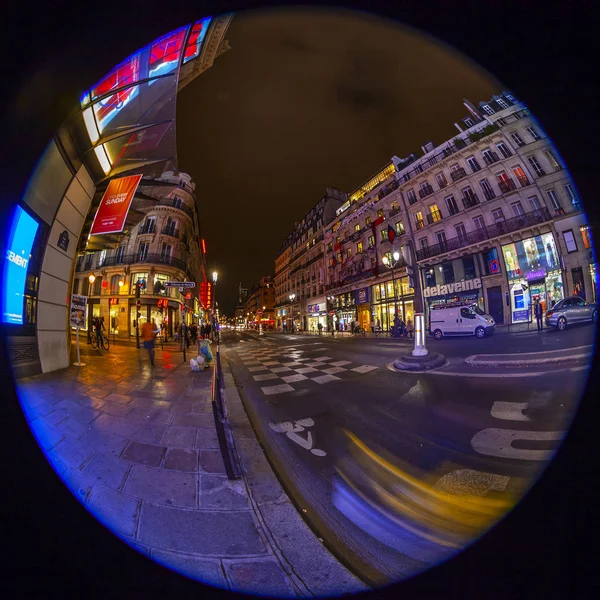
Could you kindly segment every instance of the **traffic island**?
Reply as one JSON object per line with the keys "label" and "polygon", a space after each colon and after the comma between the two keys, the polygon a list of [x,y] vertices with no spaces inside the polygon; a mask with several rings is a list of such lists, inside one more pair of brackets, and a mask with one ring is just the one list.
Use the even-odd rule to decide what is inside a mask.
{"label": "traffic island", "polygon": [[396,370],[405,371],[429,371],[441,367],[445,364],[446,360],[444,356],[438,353],[429,353],[423,356],[404,355],[394,361],[393,365]]}

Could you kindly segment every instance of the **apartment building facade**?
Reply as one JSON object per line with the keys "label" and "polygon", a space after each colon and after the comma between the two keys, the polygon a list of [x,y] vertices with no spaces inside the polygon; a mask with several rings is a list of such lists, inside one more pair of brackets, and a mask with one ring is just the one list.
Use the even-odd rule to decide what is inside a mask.
{"label": "apartment building facade", "polygon": [[244,303],[244,310],[247,317],[247,322],[253,326],[257,326],[262,323],[264,328],[274,329],[276,324],[274,307],[275,305],[275,284],[272,276],[264,276],[252,286]]}
{"label": "apartment building facade", "polygon": [[[207,318],[206,312],[210,307],[201,306],[199,295],[199,283],[205,280],[205,258],[202,252],[200,229],[195,196],[195,185],[190,176],[181,172],[166,171],[158,180],[142,180],[137,193],[145,200],[144,217],[120,243],[117,248],[81,254],[77,259],[72,293],[88,296],[87,322],[89,327],[94,317],[105,317],[107,333],[124,339],[136,336],[137,301],[135,297],[136,282],[141,282],[139,326],[152,318],[159,326],[164,322],[171,337],[183,320],[188,324]],[[196,288],[167,287],[164,282],[191,281],[196,283]]]}
{"label": "apartment building facade", "polygon": [[347,194],[335,188],[327,188],[326,193],[295,227],[282,246],[275,261],[276,277],[276,294],[277,300],[276,317],[285,331],[317,331],[319,323],[327,329],[326,279],[327,275],[325,259],[324,226],[335,217],[336,210],[348,200]]}
{"label": "apartment building facade", "polygon": [[[596,266],[593,258],[591,236],[576,189],[552,143],[524,105],[506,92],[476,106],[464,101],[470,115],[457,124],[458,135],[437,147],[430,141],[422,147],[422,157],[412,154],[404,159],[395,158],[355,191],[325,232],[328,280],[327,289],[336,326],[346,327],[356,320],[368,330],[371,323],[388,330],[397,311],[408,322],[414,321],[414,276],[419,276],[423,307],[427,314],[433,305],[462,301],[474,303],[493,316],[499,324],[530,322],[533,302],[538,298],[545,310],[566,295],[577,293],[589,300],[597,299]],[[401,255],[397,261],[392,258],[395,251]]]}

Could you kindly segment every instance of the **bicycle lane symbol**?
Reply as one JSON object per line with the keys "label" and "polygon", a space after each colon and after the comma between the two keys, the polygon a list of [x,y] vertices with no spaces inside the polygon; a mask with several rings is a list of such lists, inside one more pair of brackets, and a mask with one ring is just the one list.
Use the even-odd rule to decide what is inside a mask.
{"label": "bicycle lane symbol", "polygon": [[314,440],[310,431],[306,431],[306,438],[297,434],[304,432],[306,428],[314,426],[314,421],[310,418],[306,418],[291,422],[269,423],[269,428],[276,433],[285,433],[287,438],[294,442],[303,448],[310,451],[313,455],[320,456],[327,456],[326,452],[317,448],[313,448]]}

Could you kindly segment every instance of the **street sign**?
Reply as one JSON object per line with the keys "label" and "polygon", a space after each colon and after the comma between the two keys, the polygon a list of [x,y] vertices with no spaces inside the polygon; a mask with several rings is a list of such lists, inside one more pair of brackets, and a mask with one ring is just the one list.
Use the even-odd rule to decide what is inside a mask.
{"label": "street sign", "polygon": [[138,308],[141,307],[141,301],[139,298],[136,303],[136,304]]}
{"label": "street sign", "polygon": [[257,314],[260,315],[264,314],[263,313],[263,312],[260,308],[258,311],[257,309]]}
{"label": "street sign", "polygon": [[329,310],[329,315],[333,316],[335,313],[335,311],[331,310],[330,312]]}
{"label": "street sign", "polygon": [[188,288],[192,288],[196,287],[196,283],[194,282],[187,282],[167,281],[162,284],[166,287],[173,287]]}

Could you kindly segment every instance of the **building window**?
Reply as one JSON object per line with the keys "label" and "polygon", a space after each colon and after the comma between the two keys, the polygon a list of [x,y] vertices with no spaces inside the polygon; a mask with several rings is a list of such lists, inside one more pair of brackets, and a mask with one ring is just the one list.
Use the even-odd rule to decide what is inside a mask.
{"label": "building window", "polygon": [[397,235],[401,235],[405,233],[404,227],[402,221],[399,221],[395,223],[395,230]]}
{"label": "building window", "polygon": [[489,200],[495,198],[495,193],[491,185],[487,179],[483,179],[478,181],[486,199]]}
{"label": "building window", "polygon": [[332,242],[329,242],[327,248],[327,252],[331,252],[333,248]]}
{"label": "building window", "polygon": [[435,175],[436,181],[440,189],[444,188],[448,185],[448,181],[443,173],[439,173]]}
{"label": "building window", "polygon": [[360,242],[358,242],[356,246],[356,250],[357,254],[362,253],[363,251],[363,245],[362,241]]}
{"label": "building window", "polygon": [[591,249],[592,247],[592,243],[590,227],[588,226],[582,226],[580,227],[580,231],[582,238],[583,244],[586,249]]}
{"label": "building window", "polygon": [[79,292],[79,283],[80,281],[77,277],[74,281],[73,288],[73,294],[77,295]]}
{"label": "building window", "polygon": [[146,260],[147,258],[149,246],[150,245],[146,242],[140,242],[138,252],[138,261],[142,262]]}
{"label": "building window", "polygon": [[417,201],[415,193],[413,189],[411,189],[407,191],[407,198],[410,205],[414,204]]}
{"label": "building window", "polygon": [[516,103],[516,101],[513,95],[507,93],[503,95],[511,102]]}
{"label": "building window", "polygon": [[441,268],[443,276],[444,284],[449,284],[455,282],[455,278],[452,261],[448,261],[450,262],[443,263]]}
{"label": "building window", "polygon": [[424,225],[423,216],[422,212],[419,211],[414,215],[416,227],[417,229],[421,229]]}
{"label": "building window", "polygon": [[91,254],[87,254],[85,260],[85,265],[84,270],[86,271],[91,270],[92,266],[92,264],[93,254],[89,253]]}
{"label": "building window", "polygon": [[471,255],[462,259],[464,275],[465,279],[473,279],[477,276],[476,271],[474,257]]}
{"label": "building window", "polygon": [[548,161],[552,167],[555,171],[559,171],[563,169],[562,168],[552,151],[548,150],[544,151],[544,155],[545,154]]}
{"label": "building window", "polygon": [[535,195],[527,198],[530,204],[532,211],[536,211],[541,210],[542,207],[539,198]]}
{"label": "building window", "polygon": [[355,224],[354,230],[355,232],[359,232],[360,230],[360,224],[356,223],[358,224]]}
{"label": "building window", "polygon": [[576,210],[581,210],[581,205],[576,195],[571,184],[566,184],[565,186],[565,190],[571,204],[574,208]]}
{"label": "building window", "polygon": [[[346,254],[347,258],[350,258],[351,256],[351,249],[349,246],[346,250]],[[308,280],[308,277],[307,278]]]}
{"label": "building window", "polygon": [[512,153],[508,148],[503,142],[499,142],[501,143],[496,144],[497,147],[500,152],[504,157],[505,158],[512,156]]}
{"label": "building window", "polygon": [[525,143],[518,133],[513,131],[510,135],[512,140],[516,143],[518,147],[521,147],[525,145]]}
{"label": "building window", "polygon": [[101,252],[100,250],[98,261],[98,267],[102,267],[104,265],[106,258],[107,251],[106,250],[102,250]]}
{"label": "building window", "polygon": [[528,156],[527,159],[530,165],[538,177],[544,176],[546,174],[545,172],[541,167],[535,156],[531,155],[533,156]]}
{"label": "building window", "polygon": [[370,248],[374,248],[375,244],[375,237],[372,235],[368,237],[368,247]]}
{"label": "building window", "polygon": [[453,195],[450,195],[444,198],[450,215],[454,215],[458,213],[459,209],[455,199]]}
{"label": "building window", "polygon": [[558,199],[554,189],[549,189],[546,193],[553,209],[556,211],[561,211],[562,207]]}
{"label": "building window", "polygon": [[494,219],[495,223],[496,222],[504,221],[505,217],[504,218],[503,212],[501,208],[499,208],[492,211],[492,215]]}
{"label": "building window", "polygon": [[490,116],[495,114],[495,112],[489,105],[485,104],[482,108]]}
{"label": "building window", "polygon": [[146,288],[139,289],[141,294],[145,294],[147,290],[148,278],[148,272],[143,272],[141,273],[132,273],[130,281],[130,292],[132,295],[135,294],[136,283],[139,281],[142,281],[146,283]]}
{"label": "building window", "polygon": [[[371,225],[371,217],[369,216],[370,217],[366,217],[365,224],[365,226],[367,226]],[[339,241],[339,238],[338,239]]]}
{"label": "building window", "polygon": [[577,247],[575,239],[572,230],[562,231],[565,243],[568,253],[577,252]]}
{"label": "building window", "polygon": [[524,214],[524,211],[522,205],[520,201],[518,201],[511,203],[511,205],[512,209],[515,216],[520,216]]}
{"label": "building window", "polygon": [[466,127],[469,128],[474,126],[474,123],[472,119],[470,118],[465,118],[464,121],[463,121]]}
{"label": "building window", "polygon": [[438,244],[440,244],[442,247],[446,241],[446,236],[444,231],[442,230],[437,232],[436,233],[436,237]]}
{"label": "building window", "polygon": [[541,136],[539,134],[533,126],[530,126],[526,128],[529,134],[530,134],[534,141],[535,141],[539,140]]}
{"label": "building window", "polygon": [[383,209],[379,209],[377,212],[378,219],[379,218],[385,218],[384,210]]}
{"label": "building window", "polygon": [[120,289],[118,284],[120,280],[120,275],[114,275],[111,277],[110,288],[110,293],[114,295],[119,293],[119,289]]}
{"label": "building window", "polygon": [[172,250],[172,246],[167,244],[163,242],[162,244],[161,251],[161,262],[169,262],[171,258]]}
{"label": "building window", "polygon": [[471,156],[466,159],[467,162],[472,171],[472,172],[476,172],[482,169],[475,157]]}
{"label": "building window", "polygon": [[485,220],[484,222],[483,216],[480,215],[473,218],[473,222],[477,230],[481,230],[485,229]]}
{"label": "building window", "polygon": [[467,233],[463,223],[462,222],[455,225],[455,230],[459,238],[462,239],[466,238]]}
{"label": "building window", "polygon": [[419,241],[419,242],[421,249],[426,249],[428,246],[428,242],[427,238],[421,238]]}
{"label": "building window", "polygon": [[385,242],[388,241],[388,232],[386,228],[385,228],[380,231],[381,242]]}
{"label": "building window", "polygon": [[519,166],[513,166],[512,169],[513,173],[517,179],[521,187],[524,187],[530,185],[530,183],[525,173],[521,167]]}
{"label": "building window", "polygon": [[496,99],[497,104],[503,109],[509,108],[509,105],[502,99]]}
{"label": "building window", "polygon": [[441,214],[436,204],[435,203],[429,206],[429,207],[431,222],[437,222],[441,220]]}

